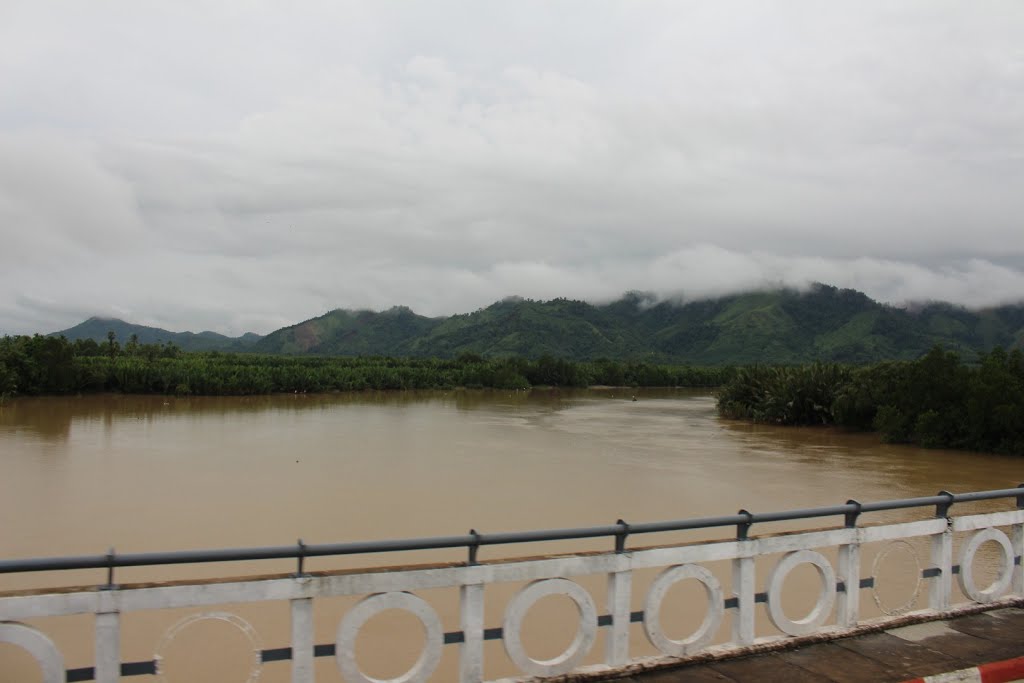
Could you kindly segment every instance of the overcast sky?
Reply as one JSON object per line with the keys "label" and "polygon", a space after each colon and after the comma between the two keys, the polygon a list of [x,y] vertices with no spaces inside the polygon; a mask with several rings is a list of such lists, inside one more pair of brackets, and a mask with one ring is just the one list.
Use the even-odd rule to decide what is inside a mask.
{"label": "overcast sky", "polygon": [[608,301],[631,289],[688,299],[759,287],[820,281],[856,288],[889,303],[940,298],[975,307],[1024,299],[1024,1],[630,1],[218,2],[2,0],[0,9],[0,334],[51,332],[98,314],[176,330],[264,333],[341,307],[382,309],[402,303],[427,316],[468,312],[509,295]]}

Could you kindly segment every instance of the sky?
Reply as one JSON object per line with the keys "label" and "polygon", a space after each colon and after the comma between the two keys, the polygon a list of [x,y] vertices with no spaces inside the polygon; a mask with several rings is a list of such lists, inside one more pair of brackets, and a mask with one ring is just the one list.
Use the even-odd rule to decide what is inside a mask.
{"label": "sky", "polygon": [[342,307],[381,310],[400,304],[430,316],[469,312],[508,296],[610,301],[633,289],[687,301],[751,289],[823,282],[859,290],[891,304],[940,299],[977,308],[1024,299],[1024,7],[1018,0],[696,1],[685,0],[345,1],[266,2],[109,0],[3,0],[0,4],[0,335],[57,331],[96,314],[174,330],[265,333]]}

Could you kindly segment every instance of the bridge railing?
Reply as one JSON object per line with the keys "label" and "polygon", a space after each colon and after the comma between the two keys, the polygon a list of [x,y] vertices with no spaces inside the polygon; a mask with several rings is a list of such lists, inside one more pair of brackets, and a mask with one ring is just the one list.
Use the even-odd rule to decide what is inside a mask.
{"label": "bridge railing", "polygon": [[[315,657],[334,657],[344,681],[375,682],[356,663],[355,643],[363,624],[382,612],[395,609],[410,612],[422,625],[426,638],[420,656],[406,673],[391,680],[409,683],[431,680],[446,646],[458,647],[458,680],[464,683],[484,681],[484,641],[501,640],[508,659],[523,676],[601,675],[716,650],[722,652],[817,634],[843,635],[863,626],[861,592],[874,588],[876,577],[864,571],[861,550],[866,544],[923,541],[929,546],[924,566],[915,560],[916,581],[927,584],[928,604],[914,615],[939,617],[964,604],[984,605],[1024,595],[1024,485],[1016,488],[957,494],[942,492],[934,496],[762,513],[742,510],[733,515],[658,522],[506,533],[476,533],[441,537],[364,542],[185,551],[0,560],[0,574],[81,569],[104,569],[105,584],[75,589],[0,592],[0,640],[24,648],[39,663],[45,683],[94,680],[109,683],[134,675],[161,675],[160,648],[150,661],[121,661],[121,615],[140,611],[279,601],[290,601],[291,646],[265,649],[254,638],[254,674],[266,662],[290,660],[293,683],[312,683]],[[117,585],[117,568],[273,559],[294,559],[296,573],[248,579]],[[564,625],[577,634],[565,651],[550,660],[533,659],[524,646],[521,632],[526,614],[537,601],[556,594],[573,602],[578,623]],[[378,569],[308,572],[305,565],[308,558],[464,547],[466,562]],[[43,631],[22,621],[75,614],[95,614],[94,666],[66,669],[62,653]],[[478,549],[485,546],[601,538],[609,538],[609,551],[478,562]],[[661,623],[668,591],[684,580],[700,584],[707,601],[691,608],[705,616],[696,630],[683,640],[670,637]],[[812,566],[820,582],[813,608],[801,619],[791,619],[783,608],[783,585],[795,567]],[[342,596],[363,597],[340,618],[334,643],[316,644],[314,637],[313,601]],[[655,547],[634,547],[637,536],[724,527],[735,530],[728,539]],[[435,608],[415,592],[440,588],[457,589],[459,629],[446,631]],[[505,605],[500,626],[485,623],[484,598],[487,587],[503,583],[525,584]],[[842,526],[754,535],[756,524],[840,517]],[[865,513],[932,507],[925,519],[874,525],[860,524]],[[989,586],[979,587],[975,578],[975,560],[984,544],[1000,566]],[[231,622],[250,635],[254,628],[236,615],[218,612],[193,614],[168,631],[165,639],[196,619],[214,618]],[[953,516],[955,504],[1006,500],[1000,511]],[[639,627],[659,655],[641,659],[631,652],[631,633]],[[598,601],[578,581],[592,576],[604,577],[606,596]],[[659,572],[641,595],[634,595],[634,574],[648,569]],[[601,629],[605,629],[603,664],[585,666]],[[757,637],[758,614],[765,615],[779,635]],[[725,583],[708,566],[724,561],[731,567]],[[728,617],[730,635],[725,642],[712,643]],[[765,579],[758,583],[758,560],[772,563]],[[954,605],[954,594],[967,600]]]}

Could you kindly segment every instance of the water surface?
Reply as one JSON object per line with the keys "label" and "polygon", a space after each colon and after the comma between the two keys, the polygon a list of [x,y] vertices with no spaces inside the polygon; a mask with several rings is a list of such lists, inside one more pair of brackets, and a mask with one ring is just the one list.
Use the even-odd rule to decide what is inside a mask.
{"label": "water surface", "polygon": [[[961,491],[1011,487],[1024,480],[1024,458],[882,445],[875,436],[809,428],[780,428],[719,420],[709,392],[610,390],[556,391],[473,391],[213,398],[103,396],[15,400],[0,407],[0,555],[11,557],[104,553],[112,545],[120,552],[289,544],[300,538],[309,543],[454,534],[469,530],[506,531],[728,514],[740,508],[762,511],[932,494],[943,489]],[[125,571],[120,580],[290,570],[288,563],[256,563],[252,566],[144,569]],[[148,657],[167,619],[125,630],[126,659]],[[69,654],[69,666],[91,665],[90,647],[77,626],[47,626]],[[323,560],[313,567],[463,559],[461,550],[405,556]],[[0,576],[0,589],[57,583],[99,583],[97,573],[77,572],[72,575]],[[285,612],[254,616],[269,648],[286,645]],[[484,551],[489,556],[611,545],[604,541]],[[318,642],[331,642],[340,607],[318,615]],[[5,646],[0,649],[0,672],[22,670],[24,663]],[[723,535],[729,531],[633,539],[638,544]],[[261,680],[286,680],[287,668],[267,667]],[[330,662],[321,662],[323,680],[339,680]],[[387,647],[368,646],[368,661]],[[500,622],[500,604],[488,620]]]}

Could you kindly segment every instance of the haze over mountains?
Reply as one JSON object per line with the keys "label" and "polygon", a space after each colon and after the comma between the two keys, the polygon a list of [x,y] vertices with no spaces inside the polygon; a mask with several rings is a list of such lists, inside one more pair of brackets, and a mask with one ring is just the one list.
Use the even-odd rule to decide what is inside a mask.
{"label": "haze over mountains", "polygon": [[1021,67],[1024,2],[987,2],[602,2],[312,2],[296,13],[275,3],[204,2],[201,22],[188,3],[159,3],[160,11],[138,11],[138,2],[61,3],[6,0],[0,17],[0,335],[65,329],[92,315],[112,316],[175,330],[266,333],[335,308],[383,310],[400,303],[430,318],[473,311],[509,295],[608,302],[633,289],[695,299],[819,281],[859,290],[882,303],[940,300],[977,308],[1017,302],[1024,293],[1024,191],[1024,71]]}
{"label": "haze over mountains", "polygon": [[92,339],[98,342],[106,342],[109,332],[114,332],[116,339],[123,343],[135,333],[140,344],[161,344],[172,343],[186,351],[240,351],[247,350],[262,337],[251,332],[239,337],[231,337],[211,331],[194,332],[174,332],[159,328],[135,324],[114,318],[93,317],[73,327],[53,334],[62,335],[71,341],[82,339]]}
{"label": "haze over mountains", "polygon": [[470,313],[429,319],[399,305],[383,312],[339,310],[272,332],[264,337],[252,334],[234,338],[211,332],[175,333],[109,319],[92,318],[60,333],[70,339],[89,338],[104,341],[112,330],[122,342],[134,333],[142,344],[172,342],[185,350],[249,351],[272,354],[366,355],[453,357],[466,353],[488,356],[552,356],[576,359],[612,358],[702,364],[743,363],[795,363],[823,360],[858,363],[918,357],[936,344],[968,354],[998,346],[1020,348],[1024,343],[1024,305],[1010,305],[972,311],[945,303],[929,303],[905,310],[882,304],[855,290],[816,285],[804,292],[789,289],[741,294],[684,303],[655,300],[653,296],[634,292],[606,305],[563,299],[540,301],[511,297]]}

